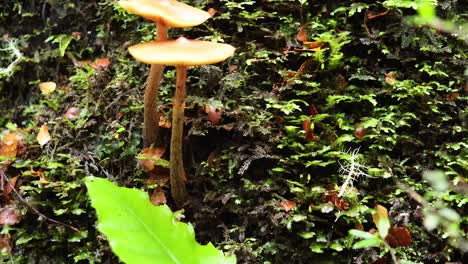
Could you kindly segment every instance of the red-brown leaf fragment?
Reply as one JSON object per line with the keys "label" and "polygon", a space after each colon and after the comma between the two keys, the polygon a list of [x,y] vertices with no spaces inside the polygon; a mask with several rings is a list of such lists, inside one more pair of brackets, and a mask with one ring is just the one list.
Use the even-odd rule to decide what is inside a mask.
{"label": "red-brown leaf fragment", "polygon": [[397,227],[393,226],[395,227],[390,228],[388,236],[386,238],[386,242],[392,247],[405,247],[411,244],[412,243],[412,239],[409,231],[408,228],[404,227]]}
{"label": "red-brown leaf fragment", "polygon": [[353,133],[353,134],[356,138],[361,139],[365,136],[366,132],[366,129],[363,127],[357,127]]}
{"label": "red-brown leaf fragment", "polygon": [[296,39],[300,42],[304,42],[308,40],[308,36],[305,30],[306,26],[304,25],[302,25],[299,30],[298,34],[296,35]]}
{"label": "red-brown leaf fragment", "polygon": [[327,201],[333,204],[338,210],[343,211],[347,210],[349,208],[349,204],[341,197],[338,197],[338,195],[336,191],[331,191],[326,195]]}
{"label": "red-brown leaf fragment", "polygon": [[312,130],[311,125],[312,124],[310,118],[307,118],[303,123],[303,128],[305,137],[311,141],[312,141],[316,142],[317,140]]}
{"label": "red-brown leaf fragment", "polygon": [[11,252],[11,248],[10,235],[8,234],[4,234],[6,235],[0,235],[0,251],[3,251],[1,250],[6,249],[7,253],[9,253]]}
{"label": "red-brown leaf fragment", "polygon": [[139,154],[140,157],[138,159],[139,162],[142,166],[144,170],[148,172],[154,169],[156,160],[161,158],[165,152],[166,149],[162,147],[154,147],[150,148],[146,148],[142,150]]}
{"label": "red-brown leaf fragment", "polygon": [[296,203],[293,201],[288,200],[280,202],[280,206],[287,212],[288,212],[294,208],[296,207]]}
{"label": "red-brown leaf fragment", "polygon": [[221,110],[216,108],[211,105],[207,104],[206,106],[205,104],[205,111],[207,114],[207,115],[209,122],[213,125],[218,125],[222,116],[222,112]]}
{"label": "red-brown leaf fragment", "polygon": [[108,68],[110,64],[111,63],[109,58],[101,58],[97,59],[92,63],[89,65],[95,69],[104,69],[104,70]]}
{"label": "red-brown leaf fragment", "polygon": [[315,105],[313,104],[312,103],[309,107],[309,111],[311,116],[314,116],[318,114],[318,111]]}
{"label": "red-brown leaf fragment", "polygon": [[9,184],[5,184],[4,189],[3,196],[8,197],[13,190],[11,186],[15,187],[16,185],[17,179],[18,181],[19,176],[14,177],[9,179]]}
{"label": "red-brown leaf fragment", "polygon": [[386,15],[389,11],[389,9],[385,10],[387,11],[382,12],[378,12],[366,11],[366,14],[368,20],[373,19]]}
{"label": "red-brown leaf fragment", "polygon": [[166,204],[167,202],[166,197],[161,187],[157,187],[153,192],[151,196],[151,202],[155,205],[159,205]]}

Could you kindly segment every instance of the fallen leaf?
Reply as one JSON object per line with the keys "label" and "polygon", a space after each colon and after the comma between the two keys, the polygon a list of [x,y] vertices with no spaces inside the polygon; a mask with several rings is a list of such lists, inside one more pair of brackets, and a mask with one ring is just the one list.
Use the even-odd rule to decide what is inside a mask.
{"label": "fallen leaf", "polygon": [[36,138],[41,147],[42,147],[51,140],[51,137],[48,131],[48,128],[46,124],[42,125]]}
{"label": "fallen leaf", "polygon": [[366,129],[363,127],[357,127],[353,133],[353,134],[356,138],[361,139],[365,136],[366,132]]}
{"label": "fallen leaf", "polygon": [[80,67],[82,67],[86,65],[91,65],[93,62],[90,60],[77,60],[75,64],[75,66]]}
{"label": "fallen leaf", "polygon": [[51,93],[56,89],[57,85],[55,82],[42,82],[38,85],[41,92],[42,94],[46,95]]}
{"label": "fallen leaf", "polygon": [[107,69],[109,67],[110,63],[110,59],[108,58],[101,58],[97,59],[92,63],[89,65],[95,69]]}
{"label": "fallen leaf", "polygon": [[10,178],[9,183],[11,184],[5,184],[4,189],[3,195],[7,197],[9,196],[9,194],[14,190],[10,187],[12,186],[15,187],[16,185],[17,179],[18,181],[19,176],[14,176],[16,177]]}
{"label": "fallen leaf", "polygon": [[303,62],[297,71],[296,73],[292,72],[291,76],[288,72],[288,74],[287,77],[291,79],[288,80],[288,82],[292,82],[295,79],[300,77],[303,73],[308,71],[311,65],[313,65],[314,61],[313,59],[307,59],[307,60]]}
{"label": "fallen leaf", "polygon": [[17,213],[15,209],[10,206],[11,207],[5,207],[1,209],[0,210],[0,224],[7,225],[13,225],[19,222],[19,218]]}
{"label": "fallen leaf", "polygon": [[237,72],[238,65],[231,65],[229,68],[228,72],[230,73],[234,73]]}
{"label": "fallen leaf", "polygon": [[390,72],[385,74],[385,81],[388,85],[393,86],[396,80],[395,76],[393,72]]}
{"label": "fallen leaf", "polygon": [[317,141],[311,127],[312,125],[310,118],[308,118],[302,123],[305,137],[310,140],[315,142]]}
{"label": "fallen leaf", "polygon": [[42,184],[49,184],[50,182],[45,179],[45,173],[41,170],[35,171],[31,168],[29,172],[31,175],[38,176],[39,178],[39,182]]}
{"label": "fallen leaf", "polygon": [[10,133],[5,136],[0,145],[0,156],[2,156],[10,158],[14,158],[17,156],[18,146],[20,141],[22,140],[22,136],[19,135],[15,133]]}
{"label": "fallen leaf", "polygon": [[349,209],[349,203],[346,202],[342,197],[338,197],[338,195],[336,191],[331,191],[327,193],[326,198],[328,202],[332,203],[335,207],[336,208],[341,211],[345,211],[345,210]]}
{"label": "fallen leaf", "polygon": [[376,13],[378,12],[366,11],[367,20],[368,19],[372,19],[380,17],[386,15],[389,11],[389,9],[387,9],[387,10],[383,12],[380,12]]}
{"label": "fallen leaf", "polygon": [[214,16],[216,14],[217,10],[213,8],[209,8],[207,11],[207,12],[210,16]]}
{"label": "fallen leaf", "polygon": [[447,101],[451,101],[452,102],[457,100],[460,96],[461,95],[457,92],[452,92],[454,93],[450,93],[445,96],[445,98]]}
{"label": "fallen leaf", "polygon": [[81,37],[82,33],[77,31],[74,31],[74,33],[73,31],[71,35],[75,38]]}
{"label": "fallen leaf", "polygon": [[160,115],[159,127],[166,128],[171,128],[172,124],[171,125],[170,119],[169,121],[165,115]]}
{"label": "fallen leaf", "polygon": [[372,215],[373,221],[373,222],[377,228],[378,226],[378,224],[381,219],[388,219],[388,212],[386,208],[385,207],[378,204],[373,209],[377,211]]}
{"label": "fallen leaf", "polygon": [[70,119],[76,119],[79,115],[80,114],[80,110],[76,107],[72,107],[68,108],[64,115],[65,118]]}
{"label": "fallen leaf", "polygon": [[288,212],[294,208],[296,207],[296,203],[293,201],[285,200],[287,201],[284,201],[280,202],[280,206],[287,212]]}
{"label": "fallen leaf", "polygon": [[316,49],[321,47],[324,43],[325,42],[319,41],[304,41],[303,44],[305,46],[309,49]]}
{"label": "fallen leaf", "polygon": [[148,173],[149,178],[148,176],[147,184],[149,185],[153,185],[164,186],[169,182],[170,176],[170,169],[159,166],[155,166],[155,167],[152,171]]}
{"label": "fallen leaf", "polygon": [[388,236],[386,238],[386,242],[392,247],[404,247],[409,245],[412,243],[412,239],[409,231],[408,228],[404,227],[395,227],[395,226],[390,229]]}
{"label": "fallen leaf", "polygon": [[151,196],[151,202],[155,205],[159,205],[166,204],[167,202],[165,194],[161,187],[158,186],[153,192]]}
{"label": "fallen leaf", "polygon": [[374,207],[375,213],[372,215],[373,221],[378,230],[381,237],[383,238],[387,237],[390,227],[390,221],[388,217],[388,211],[385,207],[378,204]]}
{"label": "fallen leaf", "polygon": [[296,39],[300,42],[304,42],[308,40],[308,36],[305,30],[306,26],[304,25],[302,25],[299,30],[298,34],[296,35]]}
{"label": "fallen leaf", "polygon": [[4,235],[0,235],[0,251],[3,251],[3,249],[6,249],[7,253],[9,254],[11,250],[10,234],[6,234]]}
{"label": "fallen leaf", "polygon": [[205,104],[205,111],[207,114],[208,119],[212,125],[218,125],[222,116],[222,112],[221,110],[216,108],[211,105],[207,104],[206,106]]}
{"label": "fallen leaf", "polygon": [[364,231],[364,227],[361,223],[357,222],[356,224],[355,222],[355,229],[359,230]]}
{"label": "fallen leaf", "polygon": [[313,104],[311,104],[309,108],[309,112],[311,116],[314,116],[318,114],[318,111],[315,105]]}
{"label": "fallen leaf", "polygon": [[138,155],[137,158],[144,170],[148,172],[154,169],[156,161],[162,157],[165,152],[166,149],[163,147],[152,147],[150,148],[146,148],[141,151]]}

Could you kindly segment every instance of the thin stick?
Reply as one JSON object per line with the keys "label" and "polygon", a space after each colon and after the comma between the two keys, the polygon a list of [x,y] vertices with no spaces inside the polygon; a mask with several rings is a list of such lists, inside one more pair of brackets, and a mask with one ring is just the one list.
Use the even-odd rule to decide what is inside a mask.
{"label": "thin stick", "polygon": [[[159,120],[160,120],[158,108],[158,98],[160,82],[161,80],[164,67],[163,65],[152,64],[149,73],[145,90],[144,99],[144,123],[143,136],[144,146],[146,147],[156,143],[159,131]],[[157,22],[157,32],[156,41],[167,40],[168,34],[168,26],[162,22]]]}
{"label": "thin stick", "polygon": [[182,149],[182,142],[184,119],[184,114],[186,91],[187,70],[187,66],[177,66],[176,70],[177,74],[176,91],[173,103],[173,109],[172,128],[170,152],[170,168],[171,190],[172,197],[178,206],[181,206],[186,201],[187,193],[185,186],[185,174],[183,166]]}
{"label": "thin stick", "polygon": [[6,174],[2,173],[2,180],[6,182],[8,184],[19,200],[35,213],[46,220],[47,221],[67,227],[74,231],[79,232],[81,231],[79,229],[75,227],[53,219],[48,217],[29,204],[18,192],[13,184],[11,184],[10,180]]}

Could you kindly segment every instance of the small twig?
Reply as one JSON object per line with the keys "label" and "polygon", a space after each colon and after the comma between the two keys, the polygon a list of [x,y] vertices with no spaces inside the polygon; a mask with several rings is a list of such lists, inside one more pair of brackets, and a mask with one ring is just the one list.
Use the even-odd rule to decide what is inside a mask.
{"label": "small twig", "polygon": [[6,174],[2,174],[2,177],[4,181],[8,184],[19,200],[35,213],[46,220],[47,221],[67,227],[72,230],[77,232],[81,231],[77,228],[54,219],[48,217],[29,204],[18,192],[13,184],[11,184],[10,180]]}
{"label": "small twig", "polygon": [[386,248],[387,246],[387,250],[388,248],[393,262],[394,264],[398,264],[400,263],[397,257],[396,256],[394,251],[392,247],[384,240],[383,241],[383,242],[385,246]]}
{"label": "small twig", "polygon": [[420,204],[425,207],[428,207],[429,205],[427,201],[419,194],[411,188],[408,187],[399,181],[396,181],[396,183],[397,187],[403,190],[414,200]]}
{"label": "small twig", "polygon": [[10,261],[11,264],[14,264],[15,263],[13,257],[12,252],[12,248],[11,241],[8,241],[7,245],[8,253]]}

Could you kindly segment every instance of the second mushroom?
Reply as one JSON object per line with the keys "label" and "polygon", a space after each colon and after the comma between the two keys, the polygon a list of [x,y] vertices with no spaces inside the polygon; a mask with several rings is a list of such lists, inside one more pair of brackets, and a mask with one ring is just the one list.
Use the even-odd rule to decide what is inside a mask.
{"label": "second mushroom", "polygon": [[185,202],[187,195],[185,184],[185,174],[182,157],[182,140],[184,120],[184,114],[186,91],[187,69],[190,66],[197,66],[217,63],[223,61],[234,54],[235,49],[232,45],[198,40],[191,40],[181,37],[176,40],[170,40],[137,44],[128,48],[132,56],[139,61],[150,64],[159,64],[172,66],[176,66],[177,79],[175,96],[173,102],[172,129],[170,151],[170,163],[171,193],[177,205],[181,206]]}
{"label": "second mushroom", "polygon": [[[167,40],[168,36],[168,27],[174,27],[179,28],[196,26],[207,20],[211,15],[204,11],[174,0],[124,0],[119,2],[119,5],[128,12],[133,13],[155,22],[157,25],[157,32],[156,41],[160,41]],[[159,86],[164,66],[160,64],[152,64],[149,73],[144,96],[144,117],[143,140],[146,147],[155,144],[158,136],[159,126],[158,96],[159,90]]]}

